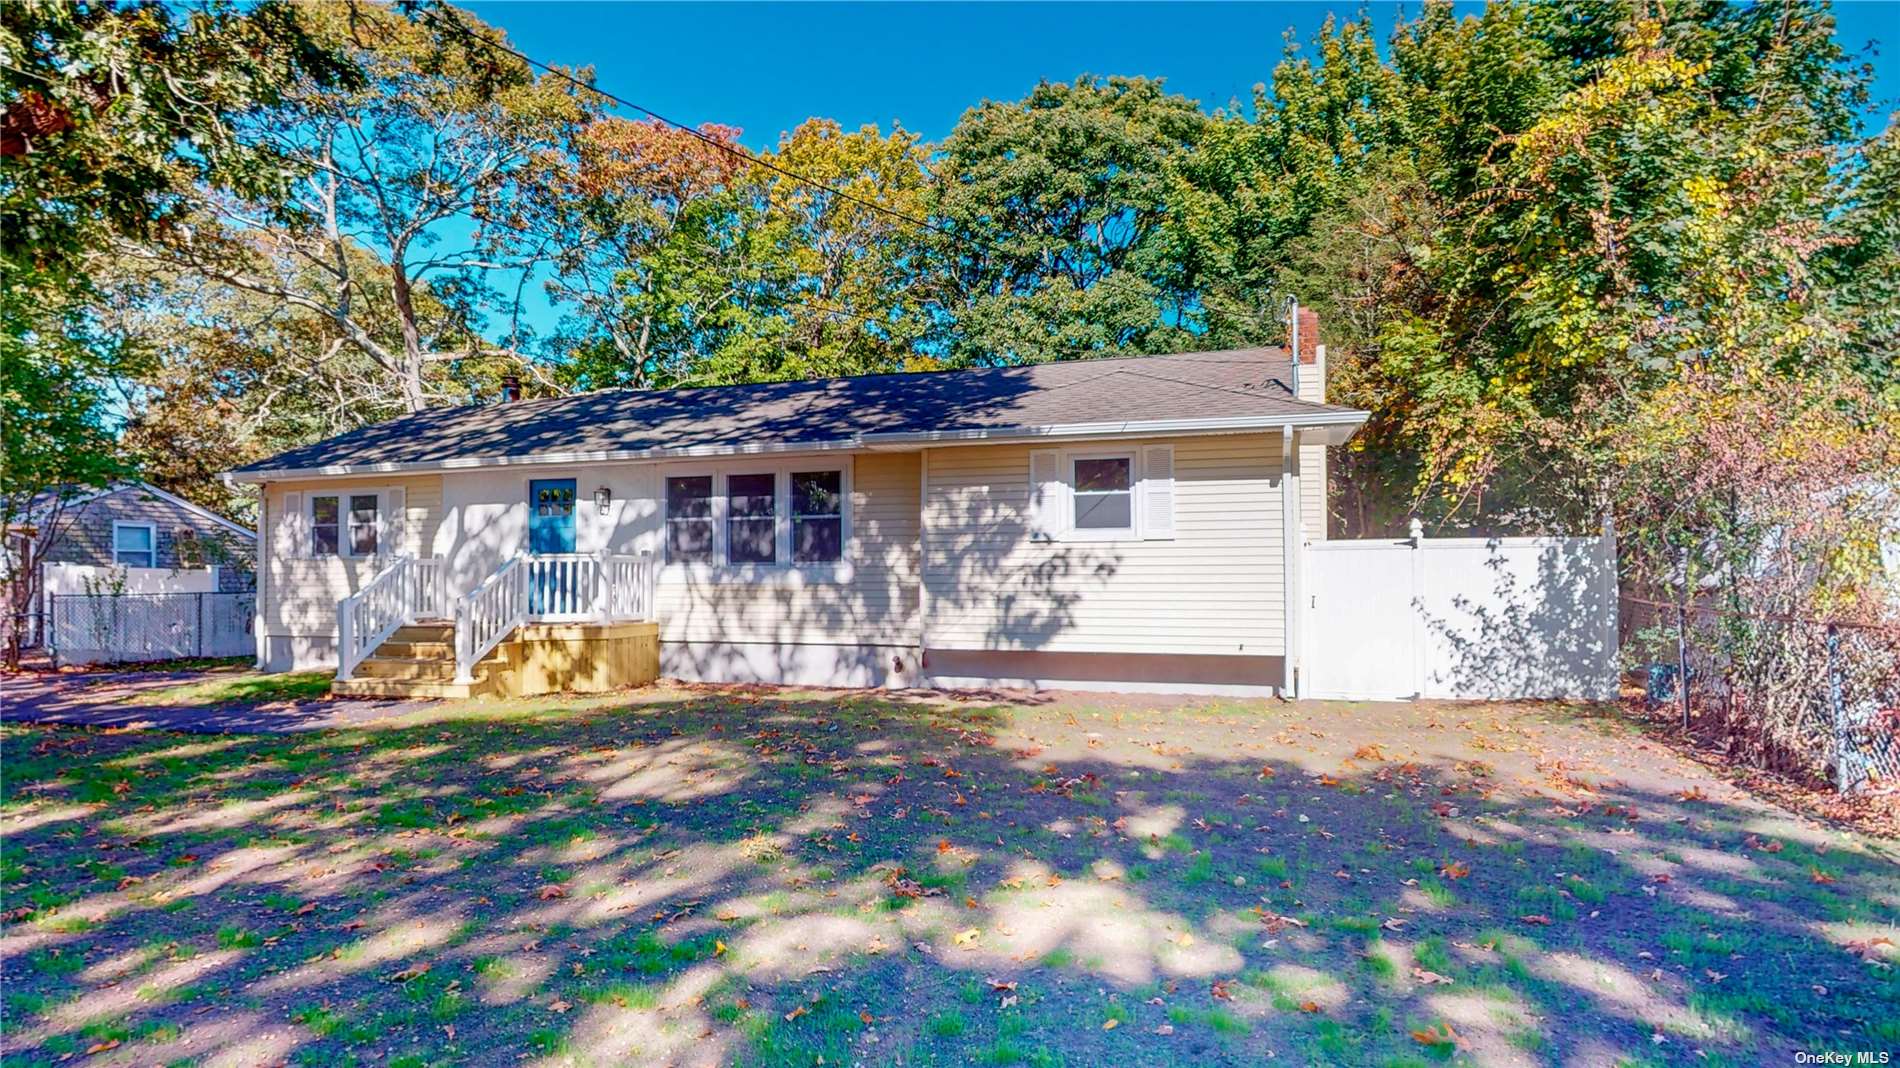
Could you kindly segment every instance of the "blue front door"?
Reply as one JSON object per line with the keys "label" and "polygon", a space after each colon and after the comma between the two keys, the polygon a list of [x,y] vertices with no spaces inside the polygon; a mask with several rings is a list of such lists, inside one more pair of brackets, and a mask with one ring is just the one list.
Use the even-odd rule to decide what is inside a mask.
{"label": "blue front door", "polygon": [[[575,525],[576,481],[572,479],[532,480],[529,484],[529,511],[528,545],[531,555],[573,553],[576,546]],[[574,604],[574,591],[568,588],[575,580],[575,569],[569,567],[537,568],[530,572],[529,613],[539,615]]]}

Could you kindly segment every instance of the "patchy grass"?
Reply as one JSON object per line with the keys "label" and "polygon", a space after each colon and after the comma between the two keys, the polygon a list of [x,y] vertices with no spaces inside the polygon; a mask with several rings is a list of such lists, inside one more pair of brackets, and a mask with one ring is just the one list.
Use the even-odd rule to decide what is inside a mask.
{"label": "patchy grass", "polygon": [[333,676],[330,672],[304,672],[268,674],[246,670],[215,674],[205,679],[139,691],[129,697],[126,703],[141,706],[173,706],[255,704],[271,702],[313,700],[328,695]]}
{"label": "patchy grass", "polygon": [[[1899,869],[1893,843],[1795,820],[1592,716],[1564,707],[1287,705],[1115,698],[1012,704],[702,687],[591,699],[442,704],[423,719],[273,738],[0,727],[0,888],[8,910],[0,935],[9,1064],[90,1054],[88,1065],[221,1061],[314,1064],[562,1063],[933,1064],[1473,1063],[1532,1061],[1778,1063],[1802,1049],[1893,1046]],[[164,702],[266,702],[315,692],[325,677],[231,674],[145,693]]]}

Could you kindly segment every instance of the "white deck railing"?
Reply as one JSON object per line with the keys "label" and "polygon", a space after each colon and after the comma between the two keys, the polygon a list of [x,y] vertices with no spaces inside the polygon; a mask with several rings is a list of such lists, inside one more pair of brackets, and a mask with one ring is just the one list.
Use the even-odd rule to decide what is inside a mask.
{"label": "white deck railing", "polygon": [[400,557],[366,582],[361,589],[338,602],[338,680],[349,681],[356,667],[400,627],[424,617],[446,615],[444,575],[440,559]]}
{"label": "white deck railing", "polygon": [[456,681],[472,683],[474,666],[517,627],[532,621],[585,622],[645,621],[653,618],[657,570],[651,556],[565,553],[520,555],[503,562],[487,579],[457,601],[455,609]]}
{"label": "white deck railing", "polygon": [[654,558],[648,553],[636,556],[622,555],[608,557],[606,561],[606,613],[609,620],[649,621],[656,619],[655,600],[657,569]]}

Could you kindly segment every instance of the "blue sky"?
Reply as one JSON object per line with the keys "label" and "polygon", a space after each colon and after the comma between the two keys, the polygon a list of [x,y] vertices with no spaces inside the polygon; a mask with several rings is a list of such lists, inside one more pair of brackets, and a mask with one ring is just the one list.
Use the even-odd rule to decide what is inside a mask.
{"label": "blue sky", "polygon": [[[484,19],[505,29],[516,46],[543,62],[595,66],[602,87],[681,122],[722,122],[742,127],[746,144],[764,148],[808,116],[830,117],[849,128],[874,122],[888,129],[894,121],[933,140],[947,134],[964,110],[984,99],[1018,99],[1040,79],[1069,80],[1079,73],[1152,75],[1209,109],[1249,97],[1255,84],[1269,80],[1288,28],[1306,41],[1331,11],[1350,17],[1358,5],[1317,3],[1029,4],[732,4],[515,2],[466,4]],[[1875,38],[1900,39],[1900,2],[1837,4],[1841,39],[1853,51]],[[1900,61],[1883,55],[1875,92],[1892,106],[1900,97]],[[1377,1],[1366,4],[1385,35],[1402,6]]]}

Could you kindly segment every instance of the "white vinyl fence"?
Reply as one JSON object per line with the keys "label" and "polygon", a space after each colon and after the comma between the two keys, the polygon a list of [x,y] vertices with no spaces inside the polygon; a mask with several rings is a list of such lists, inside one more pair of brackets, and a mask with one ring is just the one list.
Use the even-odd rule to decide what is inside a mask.
{"label": "white vinyl fence", "polygon": [[1612,698],[1617,690],[1617,587],[1614,539],[1608,535],[1588,538],[1411,539],[1314,542],[1305,547],[1303,647],[1307,697],[1353,700],[1414,699]]}

